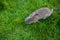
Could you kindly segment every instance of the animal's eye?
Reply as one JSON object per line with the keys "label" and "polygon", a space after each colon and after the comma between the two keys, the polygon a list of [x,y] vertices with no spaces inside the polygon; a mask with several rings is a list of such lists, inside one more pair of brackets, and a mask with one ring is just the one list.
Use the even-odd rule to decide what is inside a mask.
{"label": "animal's eye", "polygon": [[36,15],[38,15],[37,13]]}

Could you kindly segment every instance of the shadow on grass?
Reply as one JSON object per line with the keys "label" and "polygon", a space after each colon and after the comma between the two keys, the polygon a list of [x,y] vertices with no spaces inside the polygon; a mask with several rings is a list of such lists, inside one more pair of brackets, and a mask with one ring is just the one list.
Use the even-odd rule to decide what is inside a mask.
{"label": "shadow on grass", "polygon": [[57,27],[60,31],[60,18],[59,21],[57,23]]}
{"label": "shadow on grass", "polygon": [[0,3],[0,11],[3,11],[5,8],[4,4],[1,2]]}

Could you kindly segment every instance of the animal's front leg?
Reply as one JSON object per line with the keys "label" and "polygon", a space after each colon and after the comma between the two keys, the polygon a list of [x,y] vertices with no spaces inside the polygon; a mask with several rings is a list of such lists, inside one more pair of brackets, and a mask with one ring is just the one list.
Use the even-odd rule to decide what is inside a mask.
{"label": "animal's front leg", "polygon": [[45,19],[49,16],[48,15],[47,13],[44,17],[43,15],[43,19]]}

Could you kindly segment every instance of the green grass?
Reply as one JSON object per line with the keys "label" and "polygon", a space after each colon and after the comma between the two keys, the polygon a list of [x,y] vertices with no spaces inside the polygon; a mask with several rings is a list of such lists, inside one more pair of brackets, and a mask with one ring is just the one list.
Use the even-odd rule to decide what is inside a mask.
{"label": "green grass", "polygon": [[[60,40],[60,0],[1,0],[0,5],[0,40]],[[25,22],[24,21],[26,17],[30,14],[35,10],[43,7],[47,7],[51,9],[54,9],[53,14],[51,16],[44,20],[40,20],[40,22],[39,23],[29,24],[31,25],[25,24]]]}

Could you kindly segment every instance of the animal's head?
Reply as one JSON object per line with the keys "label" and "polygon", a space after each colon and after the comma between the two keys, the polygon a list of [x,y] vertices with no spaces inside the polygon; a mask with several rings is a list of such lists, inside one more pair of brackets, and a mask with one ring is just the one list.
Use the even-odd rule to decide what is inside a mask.
{"label": "animal's head", "polygon": [[31,24],[33,20],[32,18],[27,17],[25,20],[26,25],[27,24]]}
{"label": "animal's head", "polygon": [[39,16],[38,15],[40,14],[34,14],[36,15],[32,15],[32,17],[30,16],[25,19],[25,23],[28,24],[30,24],[37,20]]}

